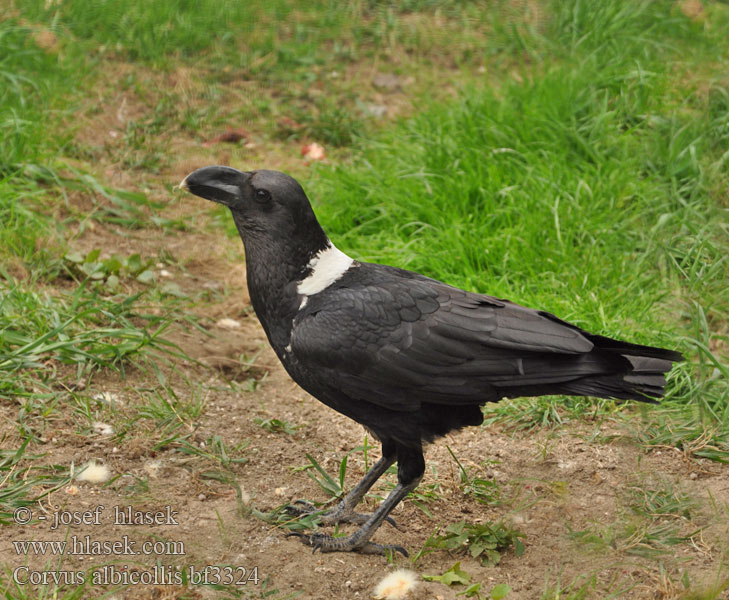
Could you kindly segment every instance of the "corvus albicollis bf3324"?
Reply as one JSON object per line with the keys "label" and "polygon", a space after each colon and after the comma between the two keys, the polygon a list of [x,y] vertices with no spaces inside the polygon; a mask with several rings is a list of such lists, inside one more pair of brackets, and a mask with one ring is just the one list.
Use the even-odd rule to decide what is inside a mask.
{"label": "corvus albicollis bf3324", "polygon": [[[180,185],[184,190],[229,207],[245,247],[248,286],[252,305],[277,356],[295,382],[320,401],[366,427],[382,443],[382,457],[336,508],[321,515],[324,523],[351,522],[361,525],[352,535],[340,539],[320,534],[299,535],[305,543],[323,551],[406,552],[401,546],[372,543],[370,538],[396,505],[417,486],[424,472],[423,444],[465,426],[482,424],[481,405],[508,397],[562,394],[647,401],[663,395],[666,372],[683,357],[676,351],[618,341],[583,330],[548,313],[486,295],[468,292],[404,269],[355,261],[336,248],[324,233],[300,184],[287,174],[268,170],[244,172],[221,165],[194,170]],[[397,460],[398,484],[372,515],[353,512],[357,504],[376,481]],[[312,506],[302,502],[289,508],[297,513],[311,512]]]}

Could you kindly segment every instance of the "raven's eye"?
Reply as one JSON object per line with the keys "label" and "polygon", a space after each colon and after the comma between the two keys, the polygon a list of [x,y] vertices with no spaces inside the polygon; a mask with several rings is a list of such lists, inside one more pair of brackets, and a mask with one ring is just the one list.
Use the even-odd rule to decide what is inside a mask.
{"label": "raven's eye", "polygon": [[256,189],[255,193],[255,197],[258,202],[267,202],[271,199],[271,195],[269,191],[264,189]]}

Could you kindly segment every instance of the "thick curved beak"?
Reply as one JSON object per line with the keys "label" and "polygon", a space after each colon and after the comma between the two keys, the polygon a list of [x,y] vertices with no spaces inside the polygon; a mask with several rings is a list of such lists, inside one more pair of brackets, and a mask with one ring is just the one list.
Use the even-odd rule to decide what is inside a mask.
{"label": "thick curved beak", "polygon": [[198,169],[187,175],[179,185],[180,188],[200,197],[229,206],[237,200],[242,199],[244,186],[251,174],[250,172],[243,172],[227,166],[209,166]]}

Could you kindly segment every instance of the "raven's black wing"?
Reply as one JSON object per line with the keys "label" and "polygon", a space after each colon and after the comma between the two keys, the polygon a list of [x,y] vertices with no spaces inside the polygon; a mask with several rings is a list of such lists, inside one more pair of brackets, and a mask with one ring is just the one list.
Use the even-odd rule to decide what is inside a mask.
{"label": "raven's black wing", "polygon": [[[504,300],[464,291],[410,272],[377,265],[362,264],[357,267],[357,276],[310,297],[293,324],[290,346],[292,355],[313,376],[351,398],[365,400],[395,410],[416,410],[423,401],[444,404],[471,404],[500,399],[508,389],[554,384],[605,371],[607,358],[591,357],[592,343],[581,330],[547,313],[526,308]],[[625,361],[616,355],[614,361]]]}

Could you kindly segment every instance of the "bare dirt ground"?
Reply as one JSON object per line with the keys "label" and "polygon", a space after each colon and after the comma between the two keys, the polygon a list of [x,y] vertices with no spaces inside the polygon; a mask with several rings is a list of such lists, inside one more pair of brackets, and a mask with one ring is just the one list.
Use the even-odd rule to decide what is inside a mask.
{"label": "bare dirt ground", "polygon": [[[99,162],[99,176],[111,185],[145,190],[152,199],[168,203],[162,215],[191,220],[193,231],[138,230],[130,232],[99,224],[78,232],[71,245],[83,253],[97,247],[121,255],[138,252],[151,258],[168,251],[177,262],[164,268],[183,292],[212,291],[186,308],[199,319],[200,329],[182,323],[170,336],[201,365],[181,361],[159,367],[182,403],[202,403],[201,415],[181,422],[186,444],[212,452],[208,442],[217,435],[233,457],[248,460],[224,466],[188,451],[178,442],[158,448],[162,436],[154,419],[136,418],[160,382],[150,368],[129,368],[124,376],[100,373],[87,393],[103,399],[98,414],[116,433],[89,433],[71,407],[58,411],[61,416],[46,433],[45,460],[48,464],[81,465],[94,458],[105,462],[114,477],[108,485],[80,483],[54,491],[44,502],[48,520],[37,525],[5,527],[0,532],[0,548],[8,548],[14,540],[67,540],[116,541],[126,536],[138,551],[145,542],[159,542],[147,554],[55,557],[49,555],[7,556],[3,561],[13,569],[27,561],[30,570],[82,572],[97,564],[113,567],[118,577],[154,575],[157,581],[120,588],[109,597],[131,599],[261,597],[314,599],[371,597],[376,583],[396,566],[422,574],[441,575],[457,561],[473,582],[483,582],[481,598],[497,584],[509,584],[511,600],[550,597],[594,597],[677,598],[683,592],[682,576],[696,585],[713,585],[727,559],[729,471],[710,461],[690,460],[673,448],[646,451],[632,439],[627,428],[611,420],[570,422],[555,429],[513,434],[499,427],[468,429],[427,448],[427,473],[420,489],[436,492],[422,510],[410,499],[393,512],[400,530],[384,525],[374,540],[403,544],[414,558],[434,531],[457,521],[510,523],[525,534],[523,556],[506,549],[498,566],[485,566],[466,555],[442,550],[427,552],[415,560],[353,554],[316,554],[280,529],[256,516],[298,498],[324,502],[325,494],[303,469],[308,452],[335,478],[341,457],[364,442],[365,432],[359,425],[323,406],[298,388],[282,370],[248,304],[240,242],[205,224],[211,219],[202,200],[167,190],[193,168],[214,163],[285,169],[296,175],[305,171],[298,144],[279,142],[251,146],[218,144],[206,149],[190,135],[161,140],[171,161],[157,176],[143,176],[107,159]],[[657,518],[657,524],[676,524],[686,540],[651,556],[640,555],[643,536],[611,535],[631,520],[630,490],[659,487],[665,484],[699,501],[686,516],[670,514]],[[103,96],[106,109],[80,128],[78,138],[112,155],[125,117],[148,109],[126,94]],[[188,586],[164,576],[190,566],[232,565],[234,579],[258,576],[242,587]],[[459,469],[445,446],[449,447],[473,476],[493,480],[501,491],[501,502],[488,506],[462,493]],[[129,507],[141,512],[174,511],[174,524],[114,525],[113,507]],[[98,523],[50,528],[57,511],[91,511],[103,504]],[[421,581],[411,598],[452,599],[466,587]],[[349,459],[345,485],[350,486],[366,471],[363,452],[353,452]],[[12,442],[15,407],[0,404],[0,429]],[[269,432],[255,420],[274,418],[297,426],[295,433]],[[592,545],[570,533],[594,531]],[[218,326],[221,318],[236,320],[238,328]],[[374,492],[383,496],[388,489],[380,482]],[[371,464],[380,454],[376,446],[368,457]],[[127,427],[122,443],[115,434]],[[114,589],[110,584],[86,592]]]}

